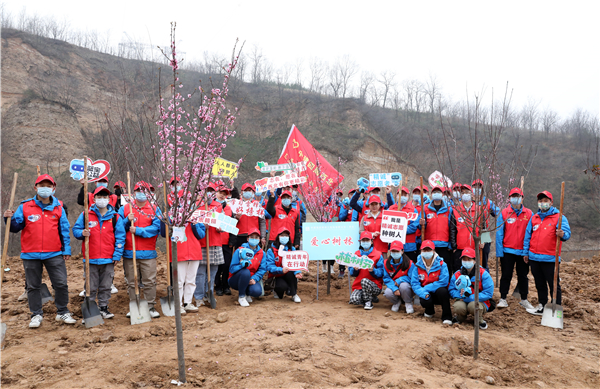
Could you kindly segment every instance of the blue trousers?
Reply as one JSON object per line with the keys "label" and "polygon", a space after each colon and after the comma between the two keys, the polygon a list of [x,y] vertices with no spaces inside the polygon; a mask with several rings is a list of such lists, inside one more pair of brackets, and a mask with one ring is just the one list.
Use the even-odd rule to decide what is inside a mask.
{"label": "blue trousers", "polygon": [[262,293],[262,288],[260,284],[256,283],[253,285],[249,285],[251,277],[250,271],[246,267],[236,273],[234,273],[228,282],[230,287],[234,289],[239,291],[239,297],[244,297],[247,295],[254,297],[259,297]]}

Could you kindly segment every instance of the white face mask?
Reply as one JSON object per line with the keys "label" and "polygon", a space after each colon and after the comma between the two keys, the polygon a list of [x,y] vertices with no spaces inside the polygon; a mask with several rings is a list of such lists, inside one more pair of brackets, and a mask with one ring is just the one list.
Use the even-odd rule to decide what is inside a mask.
{"label": "white face mask", "polygon": [[109,199],[105,198],[96,198],[95,201],[96,206],[101,209],[106,208],[109,202]]}

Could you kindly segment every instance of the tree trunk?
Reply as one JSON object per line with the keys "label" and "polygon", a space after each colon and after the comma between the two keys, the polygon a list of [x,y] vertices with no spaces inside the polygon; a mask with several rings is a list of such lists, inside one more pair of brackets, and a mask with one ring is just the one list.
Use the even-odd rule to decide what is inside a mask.
{"label": "tree trunk", "polygon": [[481,250],[479,249],[480,241],[481,240],[480,236],[475,236],[474,241],[476,249],[475,279],[474,288],[474,295],[475,293],[474,301],[475,305],[474,316],[474,331],[473,354],[473,358],[478,360],[479,348],[479,319],[480,315],[479,304],[479,287],[480,277],[479,277],[481,258]]}
{"label": "tree trunk", "polygon": [[[178,278],[177,243],[171,244],[172,264],[171,268],[172,274],[172,281],[175,304],[176,335],[177,343],[178,364],[179,376],[179,381],[186,384],[186,374],[184,354],[183,338],[182,329],[181,310],[179,306],[181,305],[181,296],[179,295]],[[173,229],[169,228],[169,235],[168,239],[171,240]]]}

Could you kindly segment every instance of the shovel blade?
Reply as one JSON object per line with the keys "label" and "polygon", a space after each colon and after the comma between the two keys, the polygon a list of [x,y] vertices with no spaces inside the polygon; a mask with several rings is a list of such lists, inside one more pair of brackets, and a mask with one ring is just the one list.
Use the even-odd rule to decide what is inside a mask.
{"label": "shovel blade", "polygon": [[560,305],[555,305],[555,310],[553,310],[553,303],[549,303],[544,306],[541,325],[549,327],[559,329],[563,329],[563,307]]}
{"label": "shovel blade", "polygon": [[84,319],[86,328],[89,328],[104,324],[103,318],[95,301],[92,301],[89,297],[85,297],[83,302],[81,306],[82,315]]}
{"label": "shovel blade", "polygon": [[519,289],[517,284],[512,294],[512,296],[519,300],[521,300],[521,297]]}
{"label": "shovel blade", "polygon": [[174,303],[174,299],[170,296],[166,296],[168,297],[162,297],[160,298],[161,308],[164,315],[170,317],[175,316]]}
{"label": "shovel blade", "polygon": [[216,309],[217,303],[215,298],[214,295],[213,291],[210,288],[208,294],[210,304],[212,309]]}
{"label": "shovel blade", "polygon": [[1,343],[1,348],[4,349],[4,344],[6,333],[7,327],[6,323],[1,323],[0,328],[1,326],[1,340],[0,345]]}
{"label": "shovel blade", "polygon": [[42,298],[42,304],[44,304],[48,302],[54,301],[54,299],[52,295],[49,290],[48,286],[44,283],[42,283],[40,287],[41,294]]}
{"label": "shovel blade", "polygon": [[151,321],[151,317],[149,312],[149,308],[148,304],[146,300],[140,300],[138,301],[130,301],[130,319],[132,325],[145,323]]}

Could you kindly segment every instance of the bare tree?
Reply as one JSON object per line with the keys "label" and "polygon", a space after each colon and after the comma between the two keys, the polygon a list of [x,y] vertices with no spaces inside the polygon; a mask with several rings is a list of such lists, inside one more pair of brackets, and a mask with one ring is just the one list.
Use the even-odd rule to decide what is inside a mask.
{"label": "bare tree", "polygon": [[435,115],[435,103],[440,101],[441,97],[441,88],[439,82],[434,74],[429,73],[429,77],[425,84],[424,91],[428,99],[429,110],[433,118]]}
{"label": "bare tree", "polygon": [[309,90],[314,93],[321,93],[325,82],[325,78],[328,71],[327,63],[320,60],[316,58],[312,58],[310,64],[309,63],[310,77]]}
{"label": "bare tree", "polygon": [[253,45],[253,47],[249,54],[250,69],[251,83],[257,84],[263,80],[263,63],[264,59],[263,56],[262,49],[256,45]]}
{"label": "bare tree", "polygon": [[382,93],[382,108],[386,108],[387,101],[390,91],[394,84],[395,73],[387,70],[380,74],[380,78],[377,80],[382,86],[381,95]]}
{"label": "bare tree", "polygon": [[542,114],[541,117],[542,128],[547,137],[550,132],[554,131],[557,124],[558,124],[559,118],[557,113],[549,108],[546,108]]}
{"label": "bare tree", "polygon": [[370,72],[366,71],[362,71],[361,74],[359,92],[359,100],[364,104],[368,103],[367,102],[367,98],[370,87],[373,85],[374,79],[374,75]]}

